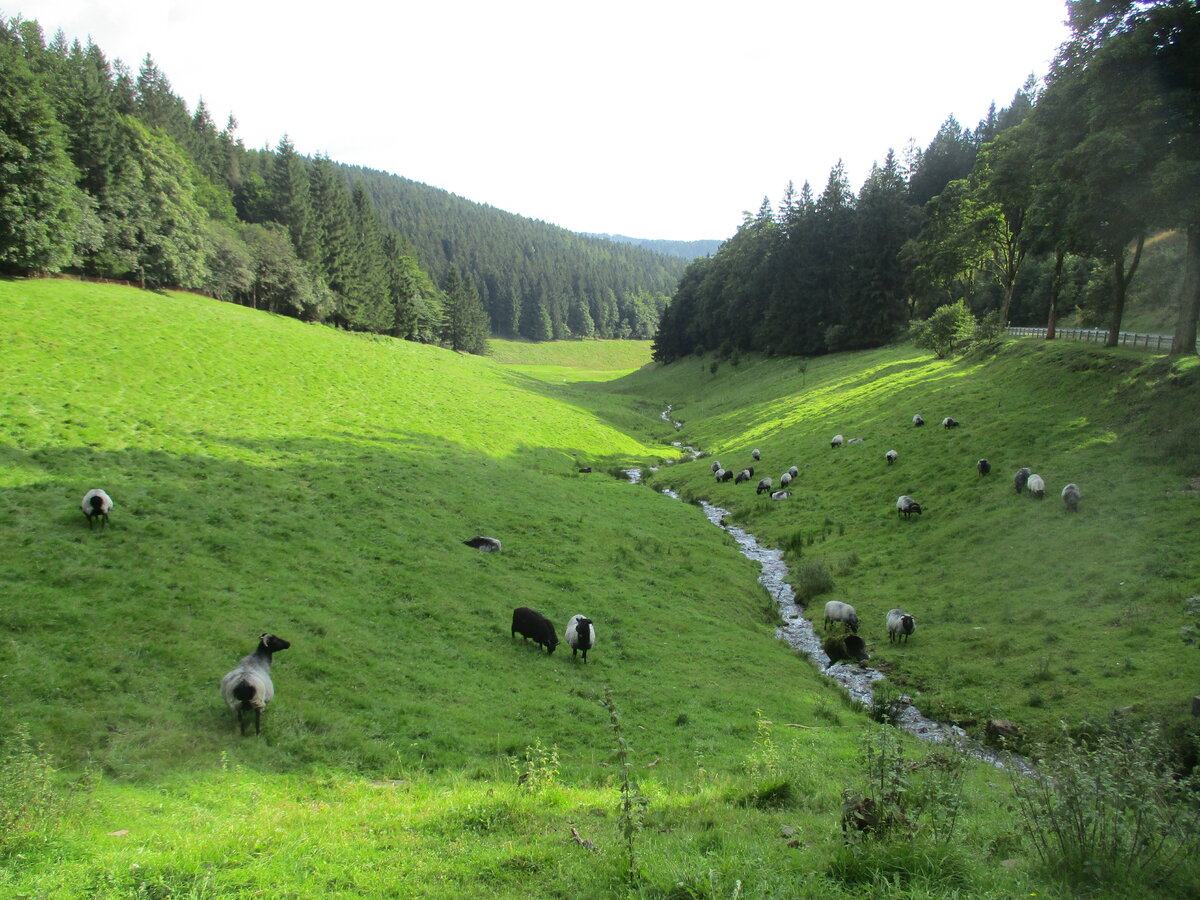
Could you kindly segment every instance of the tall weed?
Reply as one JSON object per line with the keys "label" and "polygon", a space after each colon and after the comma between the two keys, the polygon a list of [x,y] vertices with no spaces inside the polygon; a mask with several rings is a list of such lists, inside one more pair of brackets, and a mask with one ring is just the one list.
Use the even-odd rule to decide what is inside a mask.
{"label": "tall weed", "polygon": [[52,816],[57,807],[57,797],[52,785],[53,768],[42,747],[34,745],[25,726],[19,723],[0,745],[0,855],[5,854],[26,835],[34,831]]}

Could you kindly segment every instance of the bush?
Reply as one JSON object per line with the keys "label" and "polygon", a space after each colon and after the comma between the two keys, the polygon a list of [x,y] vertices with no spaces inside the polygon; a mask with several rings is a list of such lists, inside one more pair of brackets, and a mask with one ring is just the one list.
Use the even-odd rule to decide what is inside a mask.
{"label": "bush", "polygon": [[817,560],[804,560],[795,570],[793,585],[797,602],[806,605],[812,598],[832,590],[834,585],[833,578],[825,564]]}
{"label": "bush", "polygon": [[17,725],[11,734],[0,743],[0,854],[4,853],[25,835],[50,818],[57,806],[56,797],[52,789],[53,769],[41,746],[34,746],[24,725]]}
{"label": "bush", "polygon": [[955,303],[939,307],[928,319],[913,326],[912,333],[915,345],[920,348],[932,350],[939,359],[946,357],[960,341],[971,339],[975,332],[976,320],[963,299]]}

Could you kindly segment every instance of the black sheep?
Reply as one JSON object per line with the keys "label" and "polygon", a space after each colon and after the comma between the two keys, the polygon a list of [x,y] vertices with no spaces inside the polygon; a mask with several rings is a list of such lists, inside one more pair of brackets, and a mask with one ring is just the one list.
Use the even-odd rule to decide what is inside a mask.
{"label": "black sheep", "polygon": [[557,646],[558,638],[554,626],[544,615],[527,607],[520,607],[513,610],[511,633],[514,638],[519,632],[525,640],[533,639],[538,645],[546,648],[548,654],[552,654]]}

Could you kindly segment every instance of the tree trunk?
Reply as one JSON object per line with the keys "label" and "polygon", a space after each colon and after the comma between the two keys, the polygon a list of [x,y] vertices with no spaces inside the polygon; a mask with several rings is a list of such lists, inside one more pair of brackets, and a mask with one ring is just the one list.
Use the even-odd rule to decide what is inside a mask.
{"label": "tree trunk", "polygon": [[1144,244],[1144,236],[1139,236],[1137,242],[1132,262],[1127,273],[1124,267],[1124,253],[1120,254],[1114,261],[1115,295],[1113,314],[1105,347],[1116,347],[1119,342],[1119,336],[1128,287],[1139,264]]}
{"label": "tree trunk", "polygon": [[1050,295],[1049,312],[1047,325],[1046,340],[1054,340],[1056,335],[1057,307],[1061,290],[1061,277],[1065,256],[1065,251],[1059,249],[1056,253],[1056,260],[1054,273],[1051,286]]}
{"label": "tree trunk", "polygon": [[1183,354],[1197,354],[1197,327],[1200,316],[1200,222],[1188,226],[1187,237],[1187,247],[1185,259],[1185,275],[1181,289],[1179,314],[1174,331],[1174,337],[1170,353],[1174,355]]}

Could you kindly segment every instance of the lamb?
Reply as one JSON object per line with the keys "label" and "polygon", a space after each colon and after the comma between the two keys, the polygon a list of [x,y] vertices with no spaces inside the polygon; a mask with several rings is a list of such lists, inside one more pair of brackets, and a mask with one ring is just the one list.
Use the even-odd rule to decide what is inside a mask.
{"label": "lamb", "polygon": [[835,449],[841,446],[844,442],[844,438],[842,434],[836,434],[831,440],[831,448]]}
{"label": "lamb", "polygon": [[889,636],[889,642],[907,641],[909,637],[915,630],[915,619],[899,608],[888,610],[886,619]]}
{"label": "lamb", "polygon": [[1027,467],[1023,467],[1016,472],[1014,479],[1014,486],[1015,490],[1019,495],[1025,488],[1029,477],[1032,473],[1031,469]]}
{"label": "lamb", "polygon": [[107,526],[109,519],[108,514],[114,505],[110,496],[103,489],[91,489],[86,492],[81,502],[81,508],[87,519],[90,529],[92,529],[96,519],[101,520],[101,527]]}
{"label": "lamb", "polygon": [[991,470],[991,464],[986,458],[982,458],[977,461],[976,468],[981,477],[989,474]]}
{"label": "lamb", "polygon": [[558,642],[557,634],[550,620],[540,613],[527,607],[520,607],[513,610],[511,630],[512,637],[520,633],[527,642],[531,638],[540,646],[545,647],[548,654],[553,654]]}
{"label": "lamb", "polygon": [[592,620],[578,613],[570,619],[566,628],[564,636],[567,644],[573,649],[572,659],[576,658],[577,652],[582,651],[583,661],[586,665],[588,651],[595,645],[595,630]]}
{"label": "lamb", "polygon": [[779,501],[789,499],[792,495],[791,491],[782,490],[771,492],[770,497],[771,500]]}
{"label": "lamb", "polygon": [[759,461],[761,456],[759,449],[754,449],[751,454],[753,459],[756,461]]}
{"label": "lamb", "polygon": [[792,479],[796,479],[799,473],[797,466],[791,466],[787,471]]}
{"label": "lamb", "polygon": [[773,484],[771,477],[765,477],[759,481],[756,490],[756,494],[760,494],[764,492],[770,492]]}
{"label": "lamb", "polygon": [[502,549],[500,540],[491,537],[481,536],[476,536],[468,540],[461,542],[464,544],[475,549],[481,550],[485,552],[498,552]]}
{"label": "lamb", "polygon": [[898,511],[898,515],[902,515],[906,519],[910,518],[913,513],[920,515],[922,511],[921,505],[906,495],[901,495],[896,502],[896,507]]}
{"label": "lamb", "polygon": [[1072,483],[1065,486],[1061,494],[1063,500],[1068,510],[1072,512],[1076,512],[1080,498],[1080,491],[1077,485]]}
{"label": "lamb", "polygon": [[792,476],[790,474],[785,472],[780,479],[780,488],[783,489],[787,488],[792,480]]}
{"label": "lamb", "polygon": [[942,420],[942,425],[947,429],[955,427],[958,427],[959,423],[951,417],[947,417]]}
{"label": "lamb", "polygon": [[914,416],[912,422],[915,427],[920,427],[924,425],[924,418],[918,414]]}
{"label": "lamb", "polygon": [[898,458],[898,453],[893,449],[885,452],[885,459],[889,465],[893,464]]}
{"label": "lamb", "polygon": [[844,628],[857,633],[859,625],[859,620],[853,606],[841,601],[831,600],[826,603],[824,611],[825,621],[825,627],[828,628],[833,623],[840,622]]}
{"label": "lamb", "polygon": [[1044,498],[1045,488],[1044,480],[1037,474],[1030,474],[1028,478],[1027,485],[1029,491],[1032,496],[1040,500]]}
{"label": "lamb", "polygon": [[836,662],[853,660],[864,664],[869,658],[866,648],[866,642],[860,637],[854,634],[826,637],[822,644],[822,649],[830,660],[825,669],[831,668]]}
{"label": "lamb", "polygon": [[259,644],[254,652],[242,658],[236,668],[226,674],[220,684],[221,695],[231,710],[237,713],[241,734],[245,735],[245,713],[253,708],[256,735],[261,735],[261,714],[266,705],[273,699],[274,690],[270,672],[273,653],[288,649],[291,642],[269,633],[259,635]]}

